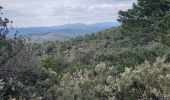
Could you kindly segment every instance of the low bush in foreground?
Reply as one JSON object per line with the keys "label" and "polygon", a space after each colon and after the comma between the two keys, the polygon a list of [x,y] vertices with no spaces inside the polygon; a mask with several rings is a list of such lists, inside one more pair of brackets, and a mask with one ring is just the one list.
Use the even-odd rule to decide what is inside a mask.
{"label": "low bush in foreground", "polygon": [[114,66],[110,67],[106,66],[106,64],[105,63],[101,63],[96,66],[93,70],[86,70],[88,69],[80,70],[75,70],[77,71],[71,73],[67,73],[61,78],[60,85],[55,86],[50,89],[44,98],[50,99],[53,98],[57,98],[57,100],[134,100],[143,99],[150,100],[148,99],[155,100],[166,100],[170,99],[170,65],[169,63],[165,63],[165,58],[157,58],[157,60],[152,64],[151,64],[147,61],[144,63],[140,65],[135,67],[134,69],[130,68],[126,68],[125,72],[121,74],[122,75],[117,74],[117,71]]}

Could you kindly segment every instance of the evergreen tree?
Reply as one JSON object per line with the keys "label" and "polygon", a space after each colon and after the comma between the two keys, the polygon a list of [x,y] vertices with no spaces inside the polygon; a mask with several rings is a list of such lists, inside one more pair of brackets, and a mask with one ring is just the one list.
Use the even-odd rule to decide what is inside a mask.
{"label": "evergreen tree", "polygon": [[166,45],[170,45],[170,23],[170,0],[137,0],[137,4],[133,4],[133,8],[128,10],[129,11],[120,11],[119,13],[119,17],[118,21],[122,23],[122,27],[124,31],[126,34],[127,35],[131,37],[131,39],[139,41],[139,40],[142,41],[148,42],[149,41],[156,41]]}
{"label": "evergreen tree", "polygon": [[[3,19],[0,15],[0,18],[0,40],[5,39],[7,34],[9,31],[7,25],[9,22],[10,21],[6,18]],[[0,6],[0,14],[1,16],[3,13],[1,11],[3,8],[4,7]]]}

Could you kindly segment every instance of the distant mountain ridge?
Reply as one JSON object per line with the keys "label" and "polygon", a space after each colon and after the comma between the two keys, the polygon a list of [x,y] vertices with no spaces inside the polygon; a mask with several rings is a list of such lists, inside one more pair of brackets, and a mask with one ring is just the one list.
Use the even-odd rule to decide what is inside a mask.
{"label": "distant mountain ridge", "polygon": [[[76,34],[76,35],[87,34],[93,32],[99,31],[104,29],[109,28],[116,26],[120,25],[119,24],[118,22],[102,22],[104,23],[89,24],[89,25],[81,23],[69,24],[67,24],[59,26],[43,27],[32,27],[20,28],[16,28],[17,31],[19,31],[19,33],[23,35],[32,34],[36,34],[51,33],[49,32],[56,33],[60,33],[68,35],[71,34],[71,35]],[[78,33],[79,32],[81,33]]]}
{"label": "distant mountain ridge", "polygon": [[[78,36],[84,36],[82,35],[93,33],[104,30],[105,29],[112,28],[110,27],[115,27],[121,25],[117,22],[105,22],[101,23],[89,24],[89,25],[81,23],[69,24],[59,26],[43,27],[34,27],[20,28],[16,28],[17,31],[19,31],[19,34],[25,36],[29,35],[27,34],[32,34],[32,35],[34,39],[34,41],[39,41],[37,40],[44,41],[42,40],[49,41],[47,40],[51,41],[54,41],[56,37],[56,40],[61,41],[66,39],[71,38]],[[48,38],[43,39],[42,37],[44,36],[48,36]],[[60,37],[57,37],[58,36]]]}

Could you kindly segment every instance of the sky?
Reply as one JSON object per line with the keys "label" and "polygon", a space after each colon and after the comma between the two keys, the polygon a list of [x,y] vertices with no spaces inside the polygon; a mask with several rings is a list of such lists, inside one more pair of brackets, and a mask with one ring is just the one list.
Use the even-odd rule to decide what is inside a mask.
{"label": "sky", "polygon": [[115,22],[118,17],[118,14],[117,14],[119,10],[126,10],[132,7],[132,5],[135,0],[0,0],[0,5],[4,7],[3,14],[4,12],[3,17],[7,17],[8,18],[14,22],[13,26],[16,27],[31,27],[50,26],[54,26],[66,24],[77,23],[83,23],[88,24],[104,22]]}

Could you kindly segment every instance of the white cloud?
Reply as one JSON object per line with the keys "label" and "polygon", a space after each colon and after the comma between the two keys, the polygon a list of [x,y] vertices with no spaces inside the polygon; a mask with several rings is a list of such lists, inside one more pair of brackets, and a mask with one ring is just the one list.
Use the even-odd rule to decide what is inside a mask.
{"label": "white cloud", "polygon": [[90,10],[94,10],[107,9],[114,9],[114,5],[112,4],[95,4],[97,5],[92,5],[87,8]]}
{"label": "white cloud", "polygon": [[125,10],[131,7],[131,5],[123,4],[116,4],[118,5],[103,3],[105,4],[98,4],[92,5],[88,7],[88,10],[94,11],[95,10],[111,10],[116,11],[121,10]]}

